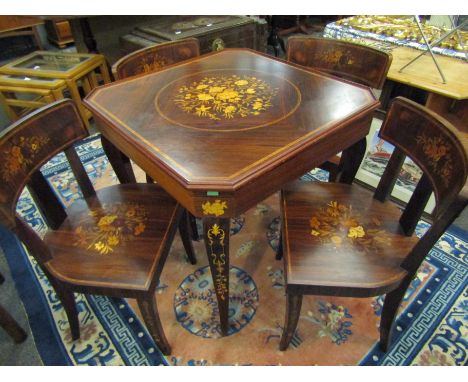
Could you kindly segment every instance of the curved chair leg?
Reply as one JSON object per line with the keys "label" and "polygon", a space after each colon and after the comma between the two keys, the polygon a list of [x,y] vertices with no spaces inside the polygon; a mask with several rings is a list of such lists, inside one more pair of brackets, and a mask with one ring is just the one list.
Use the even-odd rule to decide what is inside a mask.
{"label": "curved chair leg", "polygon": [[280,342],[279,348],[282,352],[287,349],[292,338],[296,330],[297,325],[301,309],[303,295],[299,295],[287,294],[286,301],[286,306],[285,323],[282,336]]}
{"label": "curved chair leg", "polygon": [[137,299],[139,308],[143,317],[145,323],[151,335],[155,341],[157,345],[163,354],[168,355],[171,353],[171,348],[167,340],[162,327],[159,316],[156,301],[154,294],[151,294]]}
{"label": "curved chair leg", "polygon": [[200,239],[198,232],[197,224],[195,216],[194,216],[189,212],[188,211],[188,215],[191,232],[190,233],[192,240],[197,241],[201,240]]}
{"label": "curved chair leg", "polygon": [[5,330],[13,339],[16,343],[20,343],[24,341],[27,337],[26,333],[19,325],[13,317],[5,310],[1,304],[0,306],[0,326],[5,329]]}
{"label": "curved chair leg", "polygon": [[398,309],[404,297],[406,291],[412,279],[413,278],[407,276],[400,285],[399,287],[385,296],[381,318],[380,327],[380,345],[381,349],[385,352],[389,349],[392,341],[392,335],[394,322],[397,314]]}
{"label": "curved chair leg", "polygon": [[185,209],[179,222],[179,230],[183,245],[186,252],[189,260],[191,264],[196,264],[196,258],[192,242],[189,231],[190,231],[189,224],[190,224],[189,219],[189,212]]}
{"label": "curved chair leg", "polygon": [[79,324],[78,313],[73,292],[67,288],[62,284],[60,282],[56,281],[49,277],[49,279],[57,294],[65,310],[69,323],[72,336],[72,340],[74,341],[80,338],[80,328]]}
{"label": "curved chair leg", "polygon": [[278,247],[276,253],[276,257],[275,255],[276,260],[281,260],[283,256],[283,243],[282,232],[280,228],[280,230],[278,243]]}

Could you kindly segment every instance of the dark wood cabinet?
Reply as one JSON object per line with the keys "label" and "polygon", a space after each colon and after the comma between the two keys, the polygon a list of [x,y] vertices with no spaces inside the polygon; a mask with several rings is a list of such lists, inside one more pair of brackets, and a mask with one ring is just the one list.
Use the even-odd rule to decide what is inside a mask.
{"label": "dark wood cabinet", "polygon": [[138,49],[169,41],[175,41],[189,37],[196,37],[200,43],[200,50],[202,54],[224,49],[237,47],[253,49],[264,52],[266,51],[267,25],[264,20],[251,17],[239,16],[167,16],[150,25],[136,27],[131,32],[120,37],[120,44],[122,56]]}
{"label": "dark wood cabinet", "polygon": [[49,41],[60,48],[64,48],[68,44],[73,43],[74,41],[70,25],[68,20],[62,19],[55,19],[51,20],[45,20],[45,26],[47,33],[47,37]]}

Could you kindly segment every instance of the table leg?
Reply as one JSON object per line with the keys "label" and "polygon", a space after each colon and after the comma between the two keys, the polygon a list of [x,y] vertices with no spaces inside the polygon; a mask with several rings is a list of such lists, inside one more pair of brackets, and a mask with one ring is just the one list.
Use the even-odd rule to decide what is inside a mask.
{"label": "table leg", "polygon": [[100,73],[104,83],[106,84],[111,82],[111,80],[107,63],[104,59],[103,62],[99,67]]}
{"label": "table leg", "polygon": [[88,77],[91,88],[92,89],[100,85],[99,84],[95,71],[93,70],[89,72],[87,76]]}
{"label": "table leg", "polygon": [[340,173],[339,182],[344,183],[351,184],[353,181],[365,154],[367,145],[366,138],[363,138],[342,152],[342,157],[340,163],[341,168]]}
{"label": "table leg", "polygon": [[20,118],[13,108],[9,105],[8,104],[5,96],[0,92],[0,103],[3,105],[5,112],[12,123]]}
{"label": "table leg", "polygon": [[92,85],[91,80],[87,77],[89,76],[84,76],[82,79],[82,85],[85,95],[89,94],[93,86]]}
{"label": "table leg", "polygon": [[218,303],[221,331],[223,335],[227,335],[229,327],[228,320],[229,298],[229,248],[230,218],[203,218],[204,235],[204,239],[209,263]]}
{"label": "table leg", "polygon": [[84,17],[79,19],[79,24],[81,28],[83,39],[89,53],[99,53],[98,49],[97,48],[97,44],[92,31],[89,24],[88,18]]}
{"label": "table leg", "polygon": [[75,101],[77,107],[84,122],[86,127],[89,128],[89,119],[85,109],[82,103],[80,94],[75,80],[73,79],[67,79],[66,81],[72,100]]}
{"label": "table leg", "polygon": [[115,173],[121,184],[132,183],[136,183],[136,179],[129,158],[124,154],[116,147],[103,135],[101,135],[101,140],[103,149],[110,162],[113,169]]}
{"label": "table leg", "polygon": [[60,100],[64,98],[63,94],[63,90],[52,90],[52,94],[53,94],[56,101]]}

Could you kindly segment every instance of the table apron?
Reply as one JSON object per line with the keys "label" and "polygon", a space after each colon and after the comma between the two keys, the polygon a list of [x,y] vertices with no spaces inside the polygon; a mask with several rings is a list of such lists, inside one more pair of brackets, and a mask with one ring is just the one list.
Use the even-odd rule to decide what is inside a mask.
{"label": "table apron", "polygon": [[218,199],[221,201],[226,201],[227,206],[226,213],[223,217],[235,217],[251,208],[282,188],[286,184],[295,180],[321,164],[331,157],[346,149],[366,137],[369,132],[372,119],[372,111],[369,114],[351,122],[346,127],[340,128],[339,133],[331,135],[324,139],[319,140],[306,149],[291,156],[283,162],[271,169],[256,177],[254,181],[251,181],[240,187],[233,194],[227,193],[225,198],[222,193],[216,197],[207,197],[200,194],[193,196],[194,204],[195,208],[191,211],[195,216],[203,217],[203,205],[206,201]]}
{"label": "table apron", "polygon": [[217,215],[224,218],[237,216],[281,189],[286,184],[296,179],[333,156],[362,139],[368,134],[372,118],[372,111],[365,115],[348,123],[338,129],[339,131],[315,142],[306,149],[296,152],[274,167],[264,171],[253,180],[245,183],[238,188],[224,192],[220,191],[218,196],[207,196],[207,191],[216,189],[216,185],[207,185],[206,189],[196,190],[191,190],[172,177],[167,174],[167,170],[163,169],[148,158],[148,154],[136,147],[106,124],[104,120],[95,114],[95,118],[99,129],[104,136],[131,159],[178,201],[182,205],[194,215],[198,217],[210,216],[203,207],[207,202],[214,203],[218,200],[226,205],[222,215]]}

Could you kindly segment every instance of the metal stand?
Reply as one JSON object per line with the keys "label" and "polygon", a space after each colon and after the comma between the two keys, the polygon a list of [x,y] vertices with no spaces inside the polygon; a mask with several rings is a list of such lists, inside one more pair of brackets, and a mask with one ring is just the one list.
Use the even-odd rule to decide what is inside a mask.
{"label": "metal stand", "polygon": [[[441,68],[438,63],[434,54],[432,48],[436,46],[449,37],[455,33],[457,33],[460,43],[465,51],[464,45],[458,30],[467,23],[468,19],[463,22],[459,26],[455,27],[452,17],[450,17],[451,22],[453,28],[438,39],[430,44],[429,43],[425,35],[420,22],[418,15],[414,16],[414,17],[419,30],[422,36],[427,47],[427,50],[424,51],[402,67],[399,71],[400,73],[407,67],[419,58],[428,52],[431,54],[432,59],[438,70],[444,84],[447,82]],[[466,50],[465,52],[465,58],[467,56]]]}

